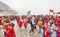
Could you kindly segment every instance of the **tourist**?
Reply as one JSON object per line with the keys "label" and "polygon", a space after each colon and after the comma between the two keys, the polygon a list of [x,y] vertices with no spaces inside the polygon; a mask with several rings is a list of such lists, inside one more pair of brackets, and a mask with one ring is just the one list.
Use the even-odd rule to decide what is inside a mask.
{"label": "tourist", "polygon": [[39,29],[39,34],[41,31],[42,25],[43,23],[41,17],[38,21],[38,24],[37,22]]}

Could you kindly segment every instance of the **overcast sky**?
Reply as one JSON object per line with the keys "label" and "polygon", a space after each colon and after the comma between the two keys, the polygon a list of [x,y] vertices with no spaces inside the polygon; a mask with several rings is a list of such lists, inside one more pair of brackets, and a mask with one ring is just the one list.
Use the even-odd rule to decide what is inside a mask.
{"label": "overcast sky", "polygon": [[[29,11],[30,10],[31,10],[31,14],[45,14],[49,14],[49,9],[54,9],[55,12],[60,11],[60,0],[0,0],[1,1],[6,4],[11,8],[17,11],[21,14],[24,14],[22,13],[27,14],[25,12]],[[36,12],[37,12],[38,13],[36,13]]]}

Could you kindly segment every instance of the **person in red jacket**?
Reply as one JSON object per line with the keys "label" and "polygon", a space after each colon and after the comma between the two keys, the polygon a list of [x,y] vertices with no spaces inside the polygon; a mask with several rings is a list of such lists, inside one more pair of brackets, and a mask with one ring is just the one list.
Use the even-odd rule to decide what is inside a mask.
{"label": "person in red jacket", "polygon": [[6,37],[16,37],[14,29],[14,24],[13,23],[9,25],[8,25],[6,29]]}
{"label": "person in red jacket", "polygon": [[46,32],[46,28],[48,28],[48,21],[46,20],[44,20],[44,25],[42,26],[43,30],[43,34],[42,37],[46,37],[45,32]]}
{"label": "person in red jacket", "polygon": [[51,36],[51,32],[49,28],[48,28],[46,24],[43,26],[43,31],[44,29],[42,37],[50,37]]}
{"label": "person in red jacket", "polygon": [[17,16],[16,19],[17,23],[20,19],[20,16]]}
{"label": "person in red jacket", "polygon": [[16,19],[17,23],[20,28],[22,27],[22,21],[20,20],[20,16],[17,16]]}
{"label": "person in red jacket", "polygon": [[20,29],[22,27],[23,21],[24,20],[20,20],[18,23]]}
{"label": "person in red jacket", "polygon": [[26,18],[24,18],[23,23],[24,23],[24,27],[27,28],[28,23],[28,19]]}
{"label": "person in red jacket", "polygon": [[60,24],[57,28],[57,30],[53,29],[56,31],[56,37],[60,37]]}
{"label": "person in red jacket", "polygon": [[58,26],[59,20],[57,18],[55,21],[56,28]]}
{"label": "person in red jacket", "polygon": [[[60,24],[60,17],[58,17],[55,21],[56,29],[57,31]],[[56,37],[59,37],[57,35],[59,34],[56,32]]]}
{"label": "person in red jacket", "polygon": [[51,31],[50,30],[46,28],[46,33],[45,31],[46,37],[50,37],[51,35]]}

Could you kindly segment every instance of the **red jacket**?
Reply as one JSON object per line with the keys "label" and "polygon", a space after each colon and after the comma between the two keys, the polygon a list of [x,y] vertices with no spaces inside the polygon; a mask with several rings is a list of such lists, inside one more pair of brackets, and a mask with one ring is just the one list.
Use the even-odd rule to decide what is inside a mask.
{"label": "red jacket", "polygon": [[44,24],[48,25],[48,21],[44,20]]}
{"label": "red jacket", "polygon": [[21,29],[23,22],[21,21],[19,21],[18,24]]}
{"label": "red jacket", "polygon": [[14,29],[15,28],[11,26],[7,26],[6,33],[6,37],[16,37]]}
{"label": "red jacket", "polygon": [[28,23],[26,18],[25,20],[24,18],[23,24],[24,22],[24,26],[27,26]]}
{"label": "red jacket", "polygon": [[50,37],[51,33],[49,29],[46,28],[46,37]]}
{"label": "red jacket", "polygon": [[17,17],[16,20],[17,22],[20,21],[20,18]]}
{"label": "red jacket", "polygon": [[56,19],[58,20],[55,20],[56,27],[57,26],[60,24],[60,20]]}

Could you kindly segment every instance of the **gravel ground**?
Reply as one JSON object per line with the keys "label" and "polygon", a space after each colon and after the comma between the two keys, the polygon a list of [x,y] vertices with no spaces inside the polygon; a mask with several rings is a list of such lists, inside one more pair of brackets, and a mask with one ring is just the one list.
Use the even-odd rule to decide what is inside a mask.
{"label": "gravel ground", "polygon": [[[15,28],[16,37],[42,37],[42,35],[43,29],[41,33],[38,33],[38,26],[37,29],[36,28],[35,33],[29,33],[30,29],[30,27],[29,23],[27,28],[26,30],[23,25],[22,28],[19,28],[19,27],[16,22],[15,19],[13,22],[15,25],[14,29]],[[55,37],[56,36],[54,31],[53,33],[53,37]]]}

